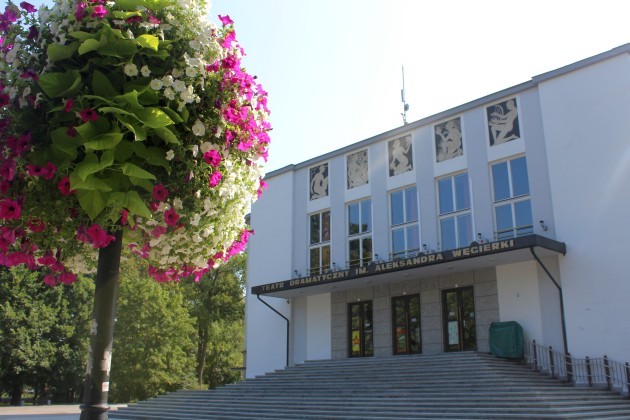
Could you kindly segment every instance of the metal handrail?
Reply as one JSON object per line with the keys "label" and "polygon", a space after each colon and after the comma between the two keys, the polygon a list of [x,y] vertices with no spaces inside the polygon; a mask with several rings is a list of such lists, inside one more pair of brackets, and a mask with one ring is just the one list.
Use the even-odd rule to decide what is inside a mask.
{"label": "metal handrail", "polygon": [[526,364],[535,370],[567,382],[574,386],[583,386],[603,388],[630,397],[630,364],[611,360],[605,355],[601,358],[574,358],[570,354],[553,350],[552,346],[546,347],[534,341],[525,341],[524,356]]}

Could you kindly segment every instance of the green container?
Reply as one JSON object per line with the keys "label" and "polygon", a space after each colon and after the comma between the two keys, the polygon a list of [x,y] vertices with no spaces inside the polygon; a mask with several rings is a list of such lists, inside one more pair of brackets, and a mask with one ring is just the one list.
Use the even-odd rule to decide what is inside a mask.
{"label": "green container", "polygon": [[515,321],[509,321],[507,322],[502,322],[492,323],[489,330],[489,340],[490,352],[497,357],[513,359],[522,359],[524,356],[524,339],[522,326]]}

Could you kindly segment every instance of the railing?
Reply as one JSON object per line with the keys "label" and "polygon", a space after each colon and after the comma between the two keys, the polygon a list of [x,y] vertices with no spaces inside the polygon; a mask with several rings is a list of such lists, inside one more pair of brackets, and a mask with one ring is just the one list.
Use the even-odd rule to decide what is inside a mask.
{"label": "railing", "polygon": [[553,350],[551,346],[547,347],[537,344],[534,339],[533,342],[525,341],[525,362],[533,369],[547,374],[554,378],[564,380],[574,386],[583,386],[604,388],[630,397],[630,364],[626,362],[625,364],[611,360],[605,355],[601,358],[574,358],[570,354]]}

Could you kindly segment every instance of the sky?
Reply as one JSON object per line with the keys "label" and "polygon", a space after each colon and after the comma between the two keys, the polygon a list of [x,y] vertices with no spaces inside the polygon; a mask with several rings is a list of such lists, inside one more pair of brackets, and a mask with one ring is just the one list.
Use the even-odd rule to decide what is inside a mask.
{"label": "sky", "polygon": [[402,66],[404,66],[406,99],[409,106],[407,121],[412,122],[529,80],[533,77],[630,42],[630,0],[573,1],[557,0],[502,1],[396,0],[213,0],[210,11],[212,20],[218,23],[216,16],[228,14],[235,22],[237,38],[247,54],[243,62],[249,73],[255,74],[268,92],[272,126],[270,156],[266,168],[267,172],[304,161],[401,126],[403,122],[401,115]]}
{"label": "sky", "polygon": [[[401,126],[403,122],[401,112],[402,67],[404,66],[406,100],[409,105],[406,121],[413,122],[529,80],[533,77],[630,42],[630,0],[530,0],[526,1],[414,0],[212,0],[208,16],[219,25],[218,15],[229,15],[235,22],[237,38],[247,54],[243,62],[249,73],[255,75],[269,93],[270,120],[273,127],[267,172],[310,159]],[[35,4],[41,4],[43,0],[31,0]]]}

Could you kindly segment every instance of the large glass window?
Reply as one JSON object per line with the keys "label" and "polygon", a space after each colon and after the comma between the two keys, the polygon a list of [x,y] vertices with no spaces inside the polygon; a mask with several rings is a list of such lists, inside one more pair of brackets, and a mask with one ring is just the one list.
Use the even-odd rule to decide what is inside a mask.
{"label": "large glass window", "polygon": [[468,177],[467,172],[449,177],[438,180],[439,211],[439,219],[441,243],[441,249],[445,250],[468,246],[472,240],[472,223],[470,193]]}
{"label": "large glass window", "polygon": [[526,158],[524,156],[518,158],[494,164],[492,168],[493,187],[495,208],[496,239],[506,239],[533,233],[533,219],[532,215]]}
{"label": "large glass window", "polygon": [[390,193],[390,221],[391,243],[391,255],[393,259],[398,258],[404,258],[418,252],[420,243],[418,223],[418,213],[417,188],[415,186]]}
{"label": "large glass window", "polygon": [[372,228],[371,215],[371,200],[367,199],[362,201],[353,203],[348,205],[348,249],[349,259],[348,263],[349,267],[356,267],[365,265],[372,261],[372,239],[371,232]]}
{"label": "large glass window", "polygon": [[330,247],[330,211],[323,212],[310,215],[310,236],[309,259],[309,274],[318,274],[331,268]]}

